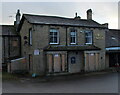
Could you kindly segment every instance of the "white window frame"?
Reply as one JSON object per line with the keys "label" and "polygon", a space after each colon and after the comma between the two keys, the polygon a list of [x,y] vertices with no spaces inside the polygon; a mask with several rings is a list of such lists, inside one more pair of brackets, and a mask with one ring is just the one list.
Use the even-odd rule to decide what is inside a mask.
{"label": "white window frame", "polygon": [[[86,45],[90,45],[93,44],[93,31],[89,30],[90,31],[85,31],[85,43]],[[86,40],[89,36],[89,40],[90,39],[92,40],[90,42],[86,42]],[[86,33],[91,33],[91,35],[87,36],[86,37]]]}
{"label": "white window frame", "polygon": [[[51,36],[50,33],[51,32],[57,32],[57,42],[55,43],[54,41],[52,42],[48,42],[51,44],[55,44],[59,44],[59,33],[58,29],[50,29],[49,36],[49,41],[50,41]],[[54,30],[55,31],[53,31],[53,30]],[[53,36],[54,38],[54,35]]]}
{"label": "white window frame", "polygon": [[[76,44],[77,34],[78,33],[74,30],[70,32],[70,44]],[[73,42],[75,43],[71,42],[71,37],[75,37],[75,42]],[[72,32],[76,33],[74,34],[76,35],[71,35]]]}
{"label": "white window frame", "polygon": [[33,46],[32,45],[32,29],[29,29],[29,45]]}

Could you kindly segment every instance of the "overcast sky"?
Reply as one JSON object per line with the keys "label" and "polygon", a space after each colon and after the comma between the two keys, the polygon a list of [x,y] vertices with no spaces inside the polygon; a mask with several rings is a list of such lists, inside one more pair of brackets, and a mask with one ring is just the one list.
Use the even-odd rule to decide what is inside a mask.
{"label": "overcast sky", "polygon": [[48,15],[53,16],[58,16],[72,18],[74,17],[76,12],[77,12],[79,16],[83,19],[86,19],[86,12],[88,9],[92,9],[93,13],[93,20],[94,20],[102,24],[105,23],[109,23],[109,28],[113,29],[117,29],[118,27],[118,2],[2,2],[2,9],[0,11],[3,14],[1,15],[2,20],[0,19],[0,24],[13,24],[13,23],[15,19],[15,15],[17,11],[17,9],[20,9],[21,14],[25,13],[30,14]]}

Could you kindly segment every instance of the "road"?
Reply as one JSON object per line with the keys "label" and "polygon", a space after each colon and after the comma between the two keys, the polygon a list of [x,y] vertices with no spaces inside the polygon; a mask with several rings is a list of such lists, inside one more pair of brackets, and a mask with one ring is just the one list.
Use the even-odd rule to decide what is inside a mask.
{"label": "road", "polygon": [[118,93],[118,73],[106,73],[104,74],[93,75],[89,75],[79,76],[80,75],[69,77],[71,76],[64,78],[56,78],[50,81],[46,81],[42,80],[43,81],[36,79],[38,80],[30,79],[22,79],[18,81],[19,80],[13,81],[3,81],[3,85],[2,83],[3,89],[3,93]]}

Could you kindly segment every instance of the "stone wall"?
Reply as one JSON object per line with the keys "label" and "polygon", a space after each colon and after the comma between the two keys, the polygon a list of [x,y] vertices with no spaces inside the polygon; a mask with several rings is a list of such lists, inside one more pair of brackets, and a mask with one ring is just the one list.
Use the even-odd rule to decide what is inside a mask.
{"label": "stone wall", "polygon": [[[21,39],[22,45],[21,43],[22,51],[22,56],[25,57],[26,57],[28,65],[27,68],[29,69],[30,73],[37,73],[42,75],[43,74],[46,72],[46,65],[47,61],[46,58],[46,54],[43,50],[45,47],[49,45],[49,30],[52,28],[58,29],[59,33],[59,44],[56,45],[60,45],[65,46],[67,45],[71,45],[70,42],[70,30],[71,28],[75,28],[77,31],[77,41],[76,45],[85,45],[85,35],[84,31],[87,30],[92,30],[93,32],[93,45],[100,48],[100,54],[102,61],[101,59],[100,64],[103,64],[101,68],[104,69],[105,67],[105,29],[95,28],[84,28],[80,27],[62,26],[44,25],[34,25],[30,24],[25,20],[23,23],[20,33],[21,37]],[[82,70],[83,66],[81,66],[79,65],[83,64],[84,64],[84,56],[80,53],[77,54],[81,56],[82,56],[81,59],[78,60],[78,64],[80,62],[81,64],[72,67],[73,66],[68,67],[70,68],[70,72],[77,72],[81,70]],[[27,43],[29,40],[29,31],[30,27],[32,30],[32,46],[31,46],[28,44],[24,44],[25,41],[24,36],[28,37],[27,38]],[[70,58],[72,54],[76,56],[77,58],[80,56],[75,55],[75,52],[74,52],[69,53]],[[40,53],[38,55],[34,54],[36,50]],[[32,57],[32,59],[29,58],[30,54]],[[33,67],[30,69],[29,65]],[[81,67],[78,69],[79,66]],[[29,61],[32,60],[31,62]],[[75,65],[74,63],[73,65]]]}

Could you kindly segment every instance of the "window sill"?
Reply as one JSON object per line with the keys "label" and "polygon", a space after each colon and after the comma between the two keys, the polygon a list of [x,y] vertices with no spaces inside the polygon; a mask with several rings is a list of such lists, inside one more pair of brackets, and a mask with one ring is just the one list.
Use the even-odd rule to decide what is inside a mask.
{"label": "window sill", "polygon": [[94,43],[84,43],[87,45],[92,45]]}
{"label": "window sill", "polygon": [[48,44],[54,44],[52,45],[56,44],[55,45],[60,43],[50,43]]}
{"label": "window sill", "polygon": [[72,45],[76,45],[76,43],[69,43]]}

